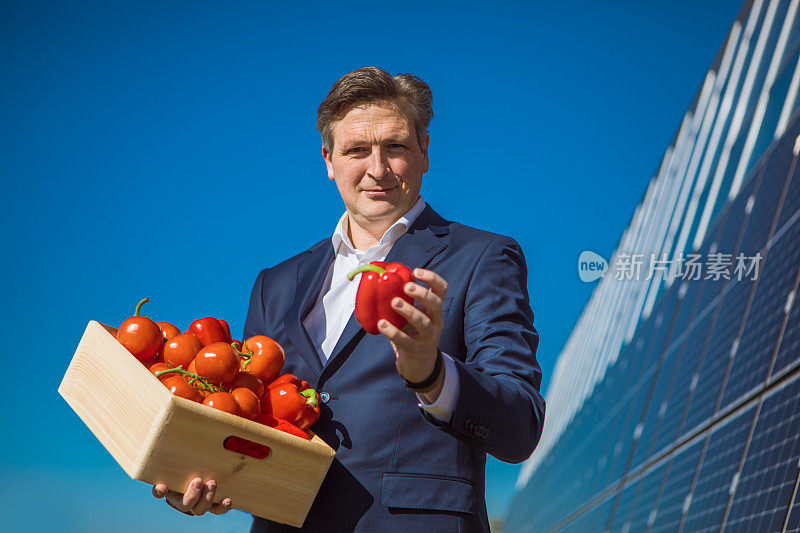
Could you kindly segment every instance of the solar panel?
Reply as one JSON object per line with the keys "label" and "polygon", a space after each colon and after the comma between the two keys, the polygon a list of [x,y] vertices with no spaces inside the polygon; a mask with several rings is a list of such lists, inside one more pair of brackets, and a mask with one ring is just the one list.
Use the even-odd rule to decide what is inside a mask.
{"label": "solar panel", "polygon": [[641,435],[641,429],[638,425],[645,404],[650,395],[654,382],[651,378],[639,384],[634,393],[625,403],[626,407],[624,417],[618,433],[615,437],[617,441],[615,449],[620,451],[615,456],[609,472],[608,480],[617,480],[623,477],[630,465],[631,458],[631,449],[636,446],[637,442]]}
{"label": "solar panel", "polygon": [[636,448],[634,457],[632,461],[632,469],[638,469],[655,451],[654,447],[661,428],[661,423],[667,407],[665,397],[667,392],[671,386],[672,382],[671,378],[675,378],[676,372],[662,371],[655,377],[656,383],[652,398],[649,404],[646,416],[642,426],[641,436]]}
{"label": "solar panel", "polygon": [[648,371],[652,372],[651,367],[653,363],[651,359],[653,351],[654,333],[656,330],[656,321],[660,329],[661,324],[661,320],[657,320],[657,314],[653,313],[640,325],[631,341],[629,345],[633,350],[626,350],[626,355],[629,359],[625,372],[625,379],[622,384],[623,388],[628,389],[634,386]]}
{"label": "solar panel", "polygon": [[777,227],[779,229],[785,226],[788,222],[800,209],[800,164],[795,163],[786,193],[784,197],[784,201]]}
{"label": "solar panel", "polygon": [[[709,340],[709,349],[711,354],[715,359],[712,365],[723,365],[727,371],[731,354],[735,354],[738,348],[735,340],[742,324],[753,285],[753,280],[744,280],[740,282],[735,282],[728,285],[717,313],[714,333]],[[722,384],[721,380],[719,383],[707,382],[704,386],[700,397],[707,401],[704,405],[694,401],[694,408],[698,411],[687,417],[687,421],[694,425],[685,424],[682,428],[685,433],[696,429],[696,423],[713,415]],[[696,381],[699,383],[699,373]]]}
{"label": "solar panel", "polygon": [[617,494],[616,500],[612,506],[611,513],[609,517],[610,524],[607,524],[605,530],[614,533],[623,531],[623,528],[627,522],[627,518],[632,506],[638,484],[638,481],[631,481],[624,486]]}
{"label": "solar panel", "polygon": [[[698,139],[698,145],[669,147],[677,153],[691,154],[691,171],[680,194],[659,196],[656,201],[674,201],[672,216],[680,217],[660,246],[677,254],[697,253],[703,269],[699,279],[676,279],[655,298],[652,313],[641,318],[633,337],[601,377],[569,423],[559,428],[559,434],[515,505],[528,508],[510,513],[507,528],[523,531],[765,531],[800,531],[800,307],[800,167],[794,152],[800,131],[799,99],[794,92],[800,70],[800,8],[791,0],[748,1],[725,46],[687,118],[709,102],[710,122],[688,121],[701,129],[679,139]],[[608,308],[640,311],[629,291],[620,291]],[[650,221],[637,216],[628,230],[639,236]],[[749,267],[757,253],[762,254],[756,282]],[[576,331],[581,335],[605,335],[584,326]],[[722,262],[722,275],[715,278],[709,267]],[[654,197],[647,195],[639,207],[648,211]],[[692,237],[708,223],[703,239]],[[778,142],[772,142],[776,128],[783,132]],[[788,35],[786,54],[777,55]],[[727,192],[739,192],[729,203]]]}
{"label": "solar panel", "polygon": [[[622,389],[628,391],[620,404],[622,411],[614,422],[618,423],[614,432],[609,435],[615,443],[609,454],[609,465],[605,478],[605,486],[622,478],[630,466],[631,452],[641,434],[641,429],[638,425],[645,405],[651,394],[652,388],[655,383],[653,376],[658,369],[660,354],[663,349],[663,339],[666,335],[666,331],[655,334],[657,330],[667,330],[663,323],[664,312],[660,310],[648,318],[647,323],[638,331],[630,343],[635,347],[631,357],[636,357],[644,350],[643,358],[654,358],[647,364],[638,364],[634,370],[625,370],[627,376]],[[646,367],[642,375],[631,377],[641,367]],[[644,339],[648,339],[646,351],[644,347]],[[664,305],[670,305],[672,300],[666,300]],[[677,301],[677,290],[673,294]]]}
{"label": "solar panel", "polygon": [[603,526],[608,517],[615,495],[612,494],[593,506],[574,520],[556,530],[563,533],[584,533],[588,531],[603,531]]}
{"label": "solar panel", "polygon": [[[704,290],[700,308],[704,309],[716,298],[722,299],[722,304],[716,311],[718,315],[715,321],[714,329],[697,375],[697,384],[689,406],[684,427],[690,431],[713,415],[719,398],[723,380],[729,366],[732,342],[738,332],[739,323],[732,319],[729,311],[730,297],[726,299],[722,296],[729,287],[730,280],[722,276],[718,279],[711,278],[704,280]],[[737,255],[755,198],[755,193],[764,173],[759,171],[755,176],[746,181],[739,194],[726,211],[722,231],[713,240],[717,243],[716,250],[720,253],[730,254],[733,259]],[[724,308],[723,321],[719,321],[719,313]]]}
{"label": "solar panel", "polygon": [[664,460],[659,463],[643,475],[639,484],[638,489],[627,524],[627,530],[633,532],[646,531],[648,527],[648,522],[653,515],[654,507],[658,494],[663,482],[668,461]]}
{"label": "solar panel", "polygon": [[625,414],[625,402],[627,401],[626,394],[615,403],[614,414],[609,423],[605,434],[605,438],[599,443],[598,450],[601,452],[599,456],[597,467],[595,471],[596,476],[592,485],[592,492],[596,493],[604,489],[617,479],[612,476],[612,467],[619,458],[623,451],[624,442],[617,439]]}
{"label": "solar panel", "polygon": [[684,427],[685,432],[693,431],[699,424],[713,416],[721,391],[724,377],[728,369],[732,354],[736,353],[738,346],[736,339],[740,329],[752,286],[752,281],[742,281],[728,286],[716,315],[714,328],[706,351],[709,364],[704,363],[697,375],[696,400],[693,396]]}
{"label": "solar panel", "polygon": [[564,533],[582,533],[591,530],[590,525],[593,520],[593,516],[597,511],[597,507],[592,507],[584,513],[579,516],[574,520],[566,524],[562,527],[558,529],[559,532]]}
{"label": "solar panel", "polygon": [[765,396],[733,497],[725,528],[727,532],[780,531],[786,514],[798,473],[798,461],[800,454],[800,381],[796,375],[792,380]]}
{"label": "solar panel", "polygon": [[693,389],[693,378],[699,357],[702,353],[708,337],[713,316],[706,314],[689,333],[683,345],[683,353],[674,362],[673,372],[675,373],[672,383],[664,402],[664,414],[655,447],[656,453],[661,449],[674,443],[679,434],[685,414],[685,409]]}
{"label": "solar panel", "polygon": [[800,532],[800,501],[796,500],[792,508],[785,531],[787,533],[796,533]]}
{"label": "solar panel", "polygon": [[652,526],[651,531],[655,533],[676,531],[680,523],[687,497],[697,466],[704,443],[703,439],[697,439],[689,446],[680,450],[675,456],[671,463],[660,499],[656,504],[655,511],[652,516]]}
{"label": "solar panel", "polygon": [[658,410],[652,408],[652,399],[655,398],[660,403],[666,385],[669,381],[669,372],[664,372],[661,367],[666,362],[661,360],[665,358],[668,345],[675,333],[674,328],[678,312],[683,301],[678,298],[679,285],[675,284],[665,294],[656,309],[656,316],[659,323],[652,342],[648,343],[653,354],[648,357],[652,360],[654,371],[650,379],[653,381],[654,389],[640,417],[638,441],[634,450],[634,455],[630,461],[631,467],[635,468],[648,458],[651,452],[651,445],[657,432],[661,419],[657,416]]}
{"label": "solar panel", "polygon": [[800,302],[797,301],[799,296],[800,290],[798,290],[798,281],[796,278],[793,291],[784,304],[783,309],[788,315],[771,375],[771,380],[782,375],[791,368],[796,367],[800,362]]}
{"label": "solar panel", "polygon": [[683,531],[702,532],[718,531],[728,503],[731,487],[735,485],[740,465],[756,411],[754,402],[749,407],[718,426],[711,433],[707,451],[705,452],[697,481],[690,496],[688,508],[684,520]]}
{"label": "solar panel", "polygon": [[794,287],[797,272],[800,267],[800,220],[790,227],[770,249],[767,253],[764,269],[757,283],[754,299],[739,344],[739,352],[734,359],[729,378],[724,392],[722,407],[727,406],[755,388],[763,386],[774,355],[784,317],[784,303]]}
{"label": "solar panel", "polygon": [[756,194],[756,198],[747,228],[744,235],[741,250],[746,256],[751,256],[763,249],[772,233],[773,227],[777,222],[781,204],[781,199],[784,195],[784,187],[786,183],[793,157],[793,147],[795,139],[800,132],[800,124],[795,123],[773,149],[764,168],[764,176]]}
{"label": "solar panel", "polygon": [[614,496],[608,498],[598,505],[596,513],[592,516],[592,520],[589,529],[583,531],[604,531],[604,526],[608,520],[614,500]]}

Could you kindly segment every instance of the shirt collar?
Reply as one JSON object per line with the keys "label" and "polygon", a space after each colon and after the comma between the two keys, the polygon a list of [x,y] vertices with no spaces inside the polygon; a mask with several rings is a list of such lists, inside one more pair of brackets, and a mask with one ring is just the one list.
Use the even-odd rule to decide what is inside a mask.
{"label": "shirt collar", "polygon": [[[420,195],[414,206],[396,221],[383,235],[378,245],[383,245],[392,244],[407,231],[427,205]],[[354,253],[363,253],[356,250],[350,241],[345,226],[347,219],[347,211],[339,219],[332,237],[332,242],[334,250],[338,253],[342,244],[350,251]]]}

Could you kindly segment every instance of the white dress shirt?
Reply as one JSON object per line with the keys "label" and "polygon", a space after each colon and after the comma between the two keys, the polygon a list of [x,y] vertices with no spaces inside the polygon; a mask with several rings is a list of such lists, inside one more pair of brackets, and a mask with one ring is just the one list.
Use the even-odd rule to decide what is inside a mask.
{"label": "white dress shirt", "polygon": [[[333,248],[335,252],[334,259],[328,271],[321,291],[312,309],[302,322],[314,345],[326,363],[352,315],[354,312],[356,295],[360,278],[360,273],[352,282],[347,279],[347,274],[363,265],[376,261],[384,261],[397,239],[406,232],[427,205],[420,196],[415,205],[386,231],[379,242],[365,251],[355,249],[348,236],[348,225],[347,211],[341,216],[332,237]],[[442,421],[450,421],[459,391],[459,385],[455,365],[451,358],[445,354],[444,361],[444,370],[445,374],[443,388],[435,403],[429,404],[419,394],[420,406],[433,416]]]}

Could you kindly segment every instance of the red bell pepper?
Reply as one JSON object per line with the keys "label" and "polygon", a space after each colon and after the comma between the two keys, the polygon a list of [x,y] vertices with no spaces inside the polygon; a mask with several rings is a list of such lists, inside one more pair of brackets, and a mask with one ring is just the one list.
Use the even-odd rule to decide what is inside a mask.
{"label": "red bell pepper", "polygon": [[233,341],[229,324],[225,320],[221,319],[217,319],[217,320],[222,327],[226,338],[228,343],[232,343]]}
{"label": "red bell pepper", "polygon": [[313,438],[311,434],[305,430],[298,427],[286,421],[273,418],[269,415],[263,413],[256,421],[262,424],[308,440]]}
{"label": "red bell pepper", "polygon": [[402,328],[406,324],[407,320],[393,309],[391,303],[395,297],[399,297],[414,306],[414,300],[404,292],[404,286],[409,282],[414,282],[412,270],[400,263],[389,263],[377,261],[363,266],[348,274],[348,278],[351,282],[357,274],[362,273],[356,299],[355,310],[356,319],[368,333],[375,335],[379,334],[378,323],[381,319],[385,319],[398,328]]}
{"label": "red bell pepper", "polygon": [[269,424],[269,426],[284,432],[303,438],[307,440],[311,440],[312,436],[304,430],[290,423],[283,420],[279,420],[275,419],[273,423]]}
{"label": "red bell pepper", "polygon": [[191,334],[198,338],[204,346],[219,342],[224,342],[228,344],[232,342],[229,326],[224,320],[219,320],[212,317],[206,317],[192,322],[189,328],[186,332]]}
{"label": "red bell pepper", "polygon": [[318,420],[320,415],[319,396],[317,392],[309,386],[307,382],[301,380],[290,374],[284,374],[269,385],[262,401],[262,415],[285,421],[302,429],[306,429]]}

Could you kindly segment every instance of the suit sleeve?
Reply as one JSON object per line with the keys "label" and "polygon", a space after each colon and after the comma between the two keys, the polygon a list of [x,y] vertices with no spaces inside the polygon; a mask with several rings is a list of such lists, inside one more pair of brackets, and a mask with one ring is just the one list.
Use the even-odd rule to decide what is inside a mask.
{"label": "suit sleeve", "polygon": [[254,284],[251,295],[242,340],[245,340],[255,335],[264,335],[266,330],[266,318],[265,314],[266,310],[265,304],[263,299],[264,289],[264,281],[269,269],[264,269],[259,274]]}
{"label": "suit sleeve", "polygon": [[539,392],[542,374],[535,356],[538,344],[538,334],[535,329],[527,292],[527,268],[521,248],[512,238],[493,240],[477,261],[466,291],[464,322],[464,342],[467,351],[465,361],[455,360],[460,388],[453,415],[448,424],[438,421],[426,413],[422,413],[428,421],[461,440],[505,462],[518,463],[528,458],[538,443],[544,422],[545,402]]}

